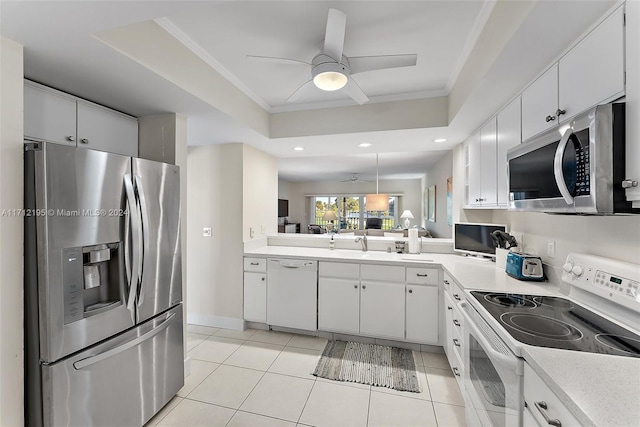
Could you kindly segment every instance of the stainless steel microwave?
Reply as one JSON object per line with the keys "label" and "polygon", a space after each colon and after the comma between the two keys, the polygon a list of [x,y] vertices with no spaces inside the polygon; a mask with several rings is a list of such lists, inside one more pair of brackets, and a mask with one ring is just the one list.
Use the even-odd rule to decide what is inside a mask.
{"label": "stainless steel microwave", "polygon": [[563,126],[553,128],[507,151],[509,194],[509,210],[572,214],[593,214],[640,213],[640,209],[633,209],[631,202],[626,201],[623,183],[625,179],[625,103],[611,103],[597,106],[579,115]]}

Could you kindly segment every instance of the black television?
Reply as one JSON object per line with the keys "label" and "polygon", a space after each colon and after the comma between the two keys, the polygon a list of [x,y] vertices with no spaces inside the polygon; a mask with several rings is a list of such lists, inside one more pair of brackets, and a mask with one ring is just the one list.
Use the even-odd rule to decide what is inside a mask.
{"label": "black television", "polygon": [[289,214],[289,201],[285,199],[278,199],[278,217],[287,217]]}
{"label": "black television", "polygon": [[506,226],[498,224],[462,223],[454,223],[454,251],[466,254],[490,257],[495,257],[495,248],[494,243],[490,235],[494,231],[498,230],[506,232]]}

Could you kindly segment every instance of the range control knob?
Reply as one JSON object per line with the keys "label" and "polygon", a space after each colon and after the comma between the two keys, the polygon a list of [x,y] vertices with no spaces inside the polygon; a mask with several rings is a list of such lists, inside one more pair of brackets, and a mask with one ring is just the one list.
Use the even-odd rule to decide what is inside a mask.
{"label": "range control knob", "polygon": [[571,273],[573,268],[573,265],[570,263],[568,262],[563,265],[563,270],[568,273]]}
{"label": "range control knob", "polygon": [[573,274],[578,277],[582,275],[583,274],[583,270],[582,267],[578,266],[574,266],[572,270]]}

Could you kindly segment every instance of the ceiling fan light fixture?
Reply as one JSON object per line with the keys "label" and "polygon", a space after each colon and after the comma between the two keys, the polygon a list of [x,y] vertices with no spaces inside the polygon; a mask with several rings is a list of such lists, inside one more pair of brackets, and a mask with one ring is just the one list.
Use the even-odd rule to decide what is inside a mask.
{"label": "ceiling fan light fixture", "polygon": [[348,69],[344,66],[336,62],[328,62],[319,64],[312,69],[312,75],[314,84],[320,89],[326,91],[334,91],[342,88],[348,83]]}

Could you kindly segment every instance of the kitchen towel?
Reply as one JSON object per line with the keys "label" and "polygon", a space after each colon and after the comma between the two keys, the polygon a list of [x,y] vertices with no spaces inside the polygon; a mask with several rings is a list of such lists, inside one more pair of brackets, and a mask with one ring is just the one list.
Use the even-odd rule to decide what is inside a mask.
{"label": "kitchen towel", "polygon": [[409,248],[409,253],[415,254],[419,253],[419,246],[418,229],[414,228],[408,230]]}

